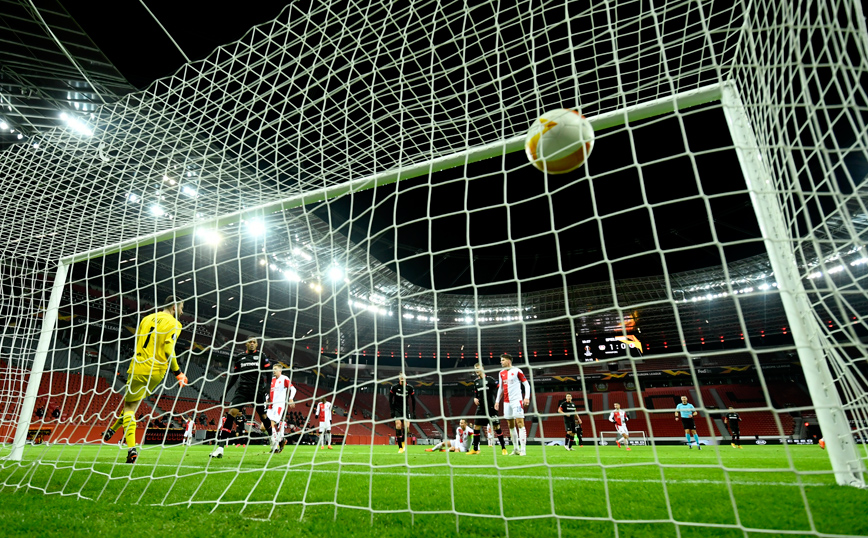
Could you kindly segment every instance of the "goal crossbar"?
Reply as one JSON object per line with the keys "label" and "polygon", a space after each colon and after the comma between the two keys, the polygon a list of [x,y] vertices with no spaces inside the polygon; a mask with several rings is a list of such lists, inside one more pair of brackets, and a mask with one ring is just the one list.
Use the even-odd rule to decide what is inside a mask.
{"label": "goal crossbar", "polygon": [[[74,254],[61,260],[67,265],[120,252],[158,242],[192,234],[195,228],[206,227],[218,228],[236,223],[249,216],[262,216],[336,198],[345,194],[358,192],[412,178],[524,150],[525,136],[521,135],[427,160],[404,167],[396,168],[343,183],[293,195],[282,199],[237,211],[211,219],[206,219],[174,228],[136,237],[110,245]],[[601,130],[720,100],[724,84],[716,83],[692,90],[607,112],[588,118],[595,131]]]}

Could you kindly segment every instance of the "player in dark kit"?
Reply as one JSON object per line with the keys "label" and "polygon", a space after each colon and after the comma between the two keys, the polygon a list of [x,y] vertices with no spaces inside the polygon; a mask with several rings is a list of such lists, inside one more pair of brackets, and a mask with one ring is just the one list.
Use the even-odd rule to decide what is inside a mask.
{"label": "player in dark kit", "polygon": [[565,431],[565,450],[571,450],[574,443],[574,434],[579,440],[579,446],[583,446],[582,439],[582,423],[581,419],[578,415],[576,406],[572,399],[571,393],[565,394],[565,399],[559,403],[558,409],[558,413],[563,415]]}
{"label": "player in dark kit", "polygon": [[482,427],[495,420],[496,426],[495,433],[501,446],[503,455],[506,454],[505,442],[497,412],[494,408],[494,399],[497,393],[497,381],[491,377],[485,376],[483,368],[481,364],[476,364],[474,368],[475,370],[474,391],[474,402],[477,406],[476,413],[477,418],[474,425],[473,447],[467,454],[480,454],[479,446],[481,438]]}
{"label": "player in dark kit", "polygon": [[209,457],[221,458],[223,454],[223,449],[234,426],[240,431],[245,421],[243,408],[251,404],[260,418],[268,436],[272,435],[271,423],[266,414],[267,407],[266,403],[272,375],[272,361],[259,350],[257,337],[250,337],[246,343],[246,351],[235,357],[232,361],[229,375],[230,379],[226,387],[227,394],[233,386],[237,385],[235,393],[221,420],[218,435],[217,446]]}
{"label": "player in dark kit", "polygon": [[729,407],[729,412],[724,416],[724,421],[729,427],[731,435],[731,446],[734,448],[742,448],[740,441],[740,424],[741,420],[739,414],[735,411],[733,407]]}
{"label": "player in dark kit", "polygon": [[[411,385],[407,384],[403,372],[399,377],[399,383],[392,385],[390,390],[389,401],[392,418],[395,419],[396,437],[396,441],[399,447],[399,453],[403,453],[405,449],[404,445],[405,433],[409,428],[409,418],[415,418],[416,409],[415,390]],[[409,402],[412,402],[412,412],[409,410]]]}

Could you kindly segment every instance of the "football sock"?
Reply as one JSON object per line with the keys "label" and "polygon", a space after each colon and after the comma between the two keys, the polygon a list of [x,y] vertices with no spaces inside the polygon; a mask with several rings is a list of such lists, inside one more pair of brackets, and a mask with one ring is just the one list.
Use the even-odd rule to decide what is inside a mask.
{"label": "football sock", "polygon": [[332,442],[332,435],[329,430],[329,432],[326,433],[327,441],[327,445],[330,446],[331,446]]}
{"label": "football sock", "polygon": [[688,434],[686,434],[687,443],[690,444],[690,435]]}
{"label": "football sock", "polygon": [[697,445],[699,445],[699,440],[698,433],[696,434],[694,434],[695,440]]}
{"label": "football sock", "polygon": [[400,449],[404,447],[403,442],[404,444],[404,434],[403,429],[396,429],[396,442]]}
{"label": "football sock", "polygon": [[118,416],[116,420],[110,428],[112,430],[116,432],[119,431],[119,430],[123,423],[123,414],[122,414]]}
{"label": "football sock", "polygon": [[506,448],[505,447],[505,441],[502,430],[498,427],[495,431],[497,438],[502,449]]}
{"label": "football sock", "polygon": [[578,443],[581,447],[583,443],[581,434],[576,434],[576,435],[574,438],[574,443]]}
{"label": "football sock", "polygon": [[135,446],[136,423],[134,413],[133,411],[123,412],[122,420],[127,447],[132,448]]}
{"label": "football sock", "polygon": [[572,440],[572,436],[568,433],[566,434],[565,435],[565,446],[569,448]]}
{"label": "football sock", "polygon": [[226,444],[234,421],[234,417],[227,413],[221,418],[220,428],[218,429],[217,444],[218,446],[222,446]]}
{"label": "football sock", "polygon": [[520,446],[521,451],[525,451],[526,447],[526,428],[522,426],[519,430],[519,439],[521,444]]}
{"label": "football sock", "polygon": [[479,446],[481,439],[481,428],[478,427],[474,429],[473,440],[473,448],[474,452],[479,450]]}

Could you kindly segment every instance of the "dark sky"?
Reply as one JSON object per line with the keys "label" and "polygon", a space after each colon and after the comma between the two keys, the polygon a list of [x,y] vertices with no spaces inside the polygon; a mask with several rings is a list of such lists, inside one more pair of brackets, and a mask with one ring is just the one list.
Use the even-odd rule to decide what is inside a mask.
{"label": "dark sky", "polygon": [[[238,40],[255,25],[270,21],[279,14],[284,4],[280,2],[257,2],[254,9],[235,3],[208,2],[197,0],[170,2],[149,0],[144,3],[153,15],[137,0],[119,2],[106,0],[90,0],[86,2],[63,2],[65,8],[109,59],[134,86],[143,90],[156,79],[170,75],[179,69],[186,61],[172,41],[174,40],[189,59],[194,62],[205,58],[219,46]],[[160,27],[155,18],[161,23],[165,30]]]}

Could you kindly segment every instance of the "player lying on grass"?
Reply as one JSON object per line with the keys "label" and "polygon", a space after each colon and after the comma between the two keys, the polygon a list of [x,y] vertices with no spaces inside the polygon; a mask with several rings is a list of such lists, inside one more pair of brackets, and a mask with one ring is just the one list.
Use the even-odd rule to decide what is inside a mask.
{"label": "player lying on grass", "polygon": [[448,447],[448,452],[467,452],[471,447],[472,438],[474,430],[469,427],[465,419],[461,419],[459,425],[456,429],[455,438],[451,440],[446,439],[431,448],[425,450],[427,452],[446,451]]}
{"label": "player lying on grass", "polygon": [[135,355],[130,363],[122,413],[108,430],[103,434],[103,440],[107,443],[122,425],[128,450],[126,463],[135,463],[138,456],[138,450],[135,446],[136,428],[135,413],[143,399],[151,395],[164,379],[166,372],[170,369],[182,387],[188,383],[187,377],[180,370],[175,353],[175,345],[183,327],[178,319],[183,313],[184,302],[173,296],[167,296],[161,310],[142,319],[137,329]]}

